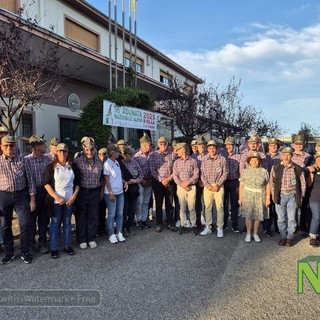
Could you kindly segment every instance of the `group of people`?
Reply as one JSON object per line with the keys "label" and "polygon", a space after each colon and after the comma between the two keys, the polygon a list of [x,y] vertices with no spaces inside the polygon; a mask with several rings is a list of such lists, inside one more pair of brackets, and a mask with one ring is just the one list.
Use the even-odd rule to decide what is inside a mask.
{"label": "group of people", "polygon": [[[50,142],[50,153],[46,153],[46,140],[34,134],[29,140],[31,153],[24,157],[17,153],[15,138],[5,134],[1,139],[0,172],[0,207],[3,241],[6,254],[1,263],[8,264],[14,259],[12,216],[14,208],[20,224],[20,244],[21,258],[26,264],[34,261],[32,253],[37,249],[43,254],[50,253],[52,259],[59,258],[59,239],[61,223],[63,227],[63,251],[69,255],[73,255],[71,232],[71,217],[74,212],[76,224],[76,238],[80,249],[97,248],[96,235],[108,234],[110,243],[124,242],[127,237],[134,234],[134,224],[138,230],[150,228],[148,221],[149,209],[155,201],[156,224],[155,231],[160,234],[165,226],[170,230],[181,235],[188,233],[205,236],[210,235],[215,224],[218,239],[223,237],[231,214],[232,231],[238,232],[239,211],[245,219],[245,242],[260,242],[259,229],[261,223],[266,236],[272,236],[271,225],[282,236],[279,245],[293,246],[293,236],[298,227],[310,235],[310,245],[315,246],[319,227],[320,205],[319,181],[320,177],[320,143],[316,144],[315,158],[303,151],[303,142],[301,136],[296,136],[292,147],[285,147],[279,152],[280,142],[275,138],[267,140],[268,150],[265,154],[261,150],[261,138],[257,135],[251,136],[247,142],[248,149],[237,154],[233,137],[227,137],[222,148],[215,140],[205,141],[203,137],[192,141],[190,147],[185,143],[173,141],[170,147],[166,137],[159,137],[157,149],[153,151],[151,139],[145,134],[140,138],[140,149],[136,151],[122,140],[98,150],[92,137],[81,138],[82,150],[71,161],[67,144],[61,143],[54,136]],[[163,205],[165,209],[166,217],[164,224]],[[47,236],[48,225],[50,238],[48,243]],[[35,236],[38,229],[38,244]],[[212,223],[216,215],[216,224]]]}

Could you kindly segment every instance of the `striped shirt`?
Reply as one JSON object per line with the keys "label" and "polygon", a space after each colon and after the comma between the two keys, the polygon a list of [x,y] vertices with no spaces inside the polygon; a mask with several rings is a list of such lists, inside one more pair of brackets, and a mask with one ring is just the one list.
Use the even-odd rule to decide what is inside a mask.
{"label": "striped shirt", "polygon": [[31,173],[33,179],[34,179],[36,187],[44,187],[44,179],[46,167],[52,160],[49,156],[44,154],[39,158],[38,158],[32,153],[26,156],[25,157],[26,165],[28,166]]}
{"label": "striped shirt", "polygon": [[309,166],[311,165],[312,161],[312,156],[310,154],[303,151],[302,152],[301,154],[298,154],[294,152],[292,158],[292,162],[293,162],[299,165],[304,168],[304,167]]}
{"label": "striped shirt", "polygon": [[134,158],[138,163],[142,171],[143,175],[143,179],[147,179],[146,180],[151,178],[150,166],[150,162],[149,160],[151,153],[151,152],[147,155],[140,150],[134,154]]}
{"label": "striped shirt", "polygon": [[[249,165],[247,161],[249,153],[252,151],[250,150],[247,151],[241,155],[240,164],[240,176],[242,172],[242,171],[247,168],[249,167]],[[261,167],[267,169],[266,164],[266,160],[265,162],[266,157],[264,153],[259,151],[257,151],[259,154],[262,160]]]}
{"label": "striped shirt", "polygon": [[143,178],[143,174],[138,162],[136,159],[137,158],[132,158],[132,160],[130,161],[125,161],[123,158],[122,162],[124,165],[126,167],[133,177],[137,182],[138,184],[141,183],[141,182]]}
{"label": "striped shirt", "polygon": [[7,158],[3,153],[0,157],[0,191],[9,192],[13,192],[20,191],[27,187],[28,187],[29,195],[36,195],[36,188],[34,180],[28,167],[25,160],[22,156],[18,155],[14,155],[11,159]]}
{"label": "striped shirt", "polygon": [[207,187],[210,185],[216,184],[220,187],[222,186],[226,179],[228,174],[225,158],[220,155],[215,155],[212,159],[208,154],[203,160],[201,166],[201,179],[205,187]]}
{"label": "striped shirt", "polygon": [[[294,165],[293,167],[292,163],[288,166],[284,166],[283,176],[282,177],[281,184],[281,188],[280,192],[282,193],[289,194],[295,194],[296,192],[296,175],[294,169]],[[302,172],[300,177],[301,189],[301,197],[304,197],[306,188],[306,181],[303,172]],[[270,183],[271,191],[274,192],[275,176],[275,174],[274,165],[271,170],[270,177]]]}
{"label": "striped shirt", "polygon": [[179,158],[174,162],[173,171],[173,178],[175,182],[177,185],[181,185],[182,182],[188,181],[190,186],[191,185],[195,185],[197,182],[199,178],[199,171],[198,164],[196,160],[188,156],[186,159]]}
{"label": "striped shirt", "polygon": [[103,164],[101,160],[95,154],[93,157],[93,162],[89,162],[83,152],[74,160],[74,165],[76,166],[79,171],[80,175],[80,187],[88,189],[92,189],[97,188],[103,185],[104,185],[103,178]]}
{"label": "striped shirt", "polygon": [[272,166],[277,164],[281,162],[281,156],[280,152],[277,152],[277,153],[273,155],[269,153],[266,153],[266,169],[267,169],[269,174],[270,174]]}
{"label": "striped shirt", "polygon": [[175,156],[172,152],[168,151],[164,153],[163,153],[158,150],[150,154],[149,160],[151,176],[152,174],[153,178],[161,182],[161,180],[165,178],[169,179],[169,181],[173,181],[173,166],[175,158]]}
{"label": "striped shirt", "polygon": [[233,153],[230,155],[229,156],[226,152],[222,155],[224,156],[226,160],[228,173],[227,180],[232,180],[239,179],[240,175],[239,169],[240,161],[241,157],[240,154]]}

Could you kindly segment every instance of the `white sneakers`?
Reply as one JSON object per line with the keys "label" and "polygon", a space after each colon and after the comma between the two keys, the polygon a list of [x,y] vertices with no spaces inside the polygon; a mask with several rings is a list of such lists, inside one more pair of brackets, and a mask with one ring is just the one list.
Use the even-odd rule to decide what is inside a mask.
{"label": "white sneakers", "polygon": [[109,236],[109,241],[113,244],[117,243],[118,241],[118,239],[115,234],[111,234],[113,235]]}
{"label": "white sneakers", "polygon": [[[253,238],[255,242],[260,243],[261,241],[260,237],[256,234],[253,234]],[[251,234],[249,234],[247,233],[245,238],[245,242],[250,243],[251,241]]]}
{"label": "white sneakers", "polygon": [[82,250],[87,249],[88,245],[87,247],[87,243],[83,242],[85,243],[80,243],[79,247],[81,248],[79,249],[84,249]]}
{"label": "white sneakers", "polygon": [[181,224],[181,220],[177,220],[176,224],[175,225],[176,228],[180,228]]}
{"label": "white sneakers", "polygon": [[248,243],[252,242],[251,241],[251,234],[249,234],[247,233],[245,238],[245,242]]}
{"label": "white sneakers", "polygon": [[212,233],[212,229],[211,231],[210,227],[206,226],[208,227],[204,227],[206,228],[199,234],[203,236],[204,236],[208,235]]}
{"label": "white sneakers", "polygon": [[260,237],[256,234],[253,234],[254,241],[258,243],[262,241],[261,240]]}
{"label": "white sneakers", "polygon": [[218,238],[222,238],[224,236],[223,229],[217,228],[217,236]]}
{"label": "white sneakers", "polygon": [[121,232],[120,231],[117,235],[113,234],[109,237],[109,241],[113,244],[117,243],[118,242],[122,242],[126,241],[126,240]]}
{"label": "white sneakers", "polygon": [[97,247],[97,243],[95,241],[91,241],[88,243],[90,248],[93,249]]}

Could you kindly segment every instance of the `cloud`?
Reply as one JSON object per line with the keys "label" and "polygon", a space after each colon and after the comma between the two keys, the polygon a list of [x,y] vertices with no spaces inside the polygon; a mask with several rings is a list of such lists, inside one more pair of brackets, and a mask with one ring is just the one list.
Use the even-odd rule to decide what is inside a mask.
{"label": "cloud", "polygon": [[[274,117],[278,113],[290,118],[288,112],[294,109],[298,111],[307,107],[311,111],[319,110],[320,98],[320,23],[298,30],[282,26],[272,25],[251,24],[251,33],[240,44],[229,43],[220,48],[207,51],[194,51],[166,52],[168,56],[194,73],[204,79],[209,83],[216,83],[227,84],[233,76],[242,80],[242,90],[248,103],[262,109],[265,114]],[[289,122],[285,119],[278,122],[293,130],[298,130],[301,122],[312,123],[313,119],[296,118],[296,114]]]}

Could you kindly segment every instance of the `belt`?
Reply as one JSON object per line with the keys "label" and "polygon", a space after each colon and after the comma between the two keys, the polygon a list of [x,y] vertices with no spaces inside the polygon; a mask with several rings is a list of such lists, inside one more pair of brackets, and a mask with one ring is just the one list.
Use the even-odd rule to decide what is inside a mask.
{"label": "belt", "polygon": [[287,195],[294,195],[297,193],[294,191],[292,192],[288,192],[290,193],[284,192],[280,192],[280,194]]}
{"label": "belt", "polygon": [[263,189],[259,188],[261,189],[256,188],[252,188],[245,186],[245,188],[246,190],[258,193],[262,193],[263,191]]}
{"label": "belt", "polygon": [[92,188],[88,188],[80,187],[81,190],[86,191],[95,191],[99,189],[100,191],[101,187]]}

